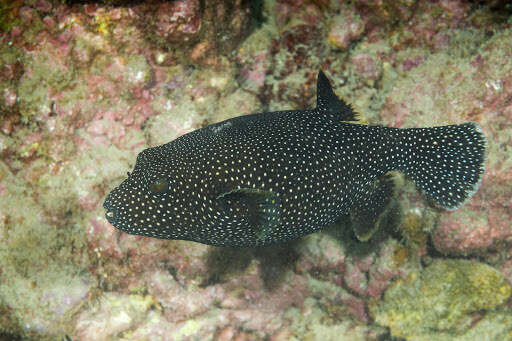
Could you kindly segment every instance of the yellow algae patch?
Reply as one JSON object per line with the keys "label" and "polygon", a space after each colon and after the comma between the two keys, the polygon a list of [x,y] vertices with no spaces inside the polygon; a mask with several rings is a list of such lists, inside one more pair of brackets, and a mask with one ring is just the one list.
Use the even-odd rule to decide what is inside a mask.
{"label": "yellow algae patch", "polygon": [[187,320],[181,329],[180,329],[172,335],[174,339],[179,340],[183,339],[185,337],[193,335],[197,333],[201,327],[201,325],[198,321],[192,320],[188,320],[188,322]]}
{"label": "yellow algae patch", "polygon": [[437,333],[449,334],[453,336],[464,334],[471,326],[471,313],[495,308],[504,303],[511,296],[511,288],[502,275],[495,269],[485,264],[466,260],[437,260],[416,275],[398,281],[385,292],[383,301],[379,304],[370,306],[370,312],[377,323],[389,327],[393,336],[411,339],[422,339],[428,335],[432,336]]}

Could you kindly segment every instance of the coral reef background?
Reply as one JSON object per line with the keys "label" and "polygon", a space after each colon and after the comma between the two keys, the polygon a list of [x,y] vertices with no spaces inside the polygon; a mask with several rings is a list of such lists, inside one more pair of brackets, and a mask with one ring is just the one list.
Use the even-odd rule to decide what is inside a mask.
{"label": "coral reef background", "polygon": [[[31,0],[0,1],[0,340],[253,340],[445,340],[512,340],[510,287],[512,279],[512,6],[506,1],[331,0],[115,1],[94,2]],[[224,249],[190,242],[162,240],[122,234],[107,223],[101,201],[134,165],[136,154],[146,147],[165,143],[187,132],[224,119],[253,112],[314,107],[317,70],[322,69],[329,75],[337,94],[353,105],[365,123],[404,127],[430,126],[478,121],[488,139],[487,167],[478,192],[464,207],[451,213],[432,207],[405,177],[395,175],[398,193],[387,226],[366,243],[357,242],[344,219],[330,229],[288,244],[262,249]]]}

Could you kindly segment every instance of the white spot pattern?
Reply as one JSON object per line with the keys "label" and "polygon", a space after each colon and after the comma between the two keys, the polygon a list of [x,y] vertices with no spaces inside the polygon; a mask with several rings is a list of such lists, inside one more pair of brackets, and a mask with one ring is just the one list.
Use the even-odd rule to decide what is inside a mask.
{"label": "white spot pattern", "polygon": [[[330,111],[321,106],[315,110],[286,111],[256,114],[236,118],[194,131],[164,145],[144,150],[138,155],[135,168],[126,180],[109,194],[104,204],[107,219],[117,228],[128,233],[161,238],[190,240],[219,246],[259,246],[290,240],[316,231],[332,223],[345,214],[358,202],[370,208],[373,203],[364,201],[371,193],[371,185],[375,180],[391,170],[399,170],[410,176],[423,191],[441,207],[454,210],[461,205],[476,191],[485,163],[485,139],[478,125],[471,123],[441,127],[402,129],[354,124],[343,122]],[[267,191],[277,195],[279,216],[271,215],[272,219],[278,219],[264,239],[259,238],[248,222],[247,213],[250,208],[219,200],[223,194],[241,189]]]}

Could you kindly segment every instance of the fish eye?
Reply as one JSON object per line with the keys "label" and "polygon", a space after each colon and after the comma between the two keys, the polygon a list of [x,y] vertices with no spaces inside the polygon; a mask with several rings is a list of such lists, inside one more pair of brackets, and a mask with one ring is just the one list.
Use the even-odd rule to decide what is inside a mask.
{"label": "fish eye", "polygon": [[151,193],[156,194],[161,194],[166,192],[169,188],[169,182],[167,179],[163,178],[158,178],[151,183],[149,187]]}

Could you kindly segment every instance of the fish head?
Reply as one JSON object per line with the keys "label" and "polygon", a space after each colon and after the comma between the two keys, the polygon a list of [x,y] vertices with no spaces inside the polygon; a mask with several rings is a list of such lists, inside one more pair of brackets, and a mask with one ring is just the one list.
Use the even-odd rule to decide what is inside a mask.
{"label": "fish head", "polygon": [[168,158],[157,147],[146,149],[138,155],[134,169],[122,183],[108,194],[103,205],[106,211],[105,215],[108,222],[121,231],[131,234],[170,239],[186,239],[185,230],[179,221],[179,213],[178,206],[180,201],[179,194],[183,195],[183,191],[176,188],[183,182],[179,180],[178,172],[172,167],[172,163],[167,162]]}

